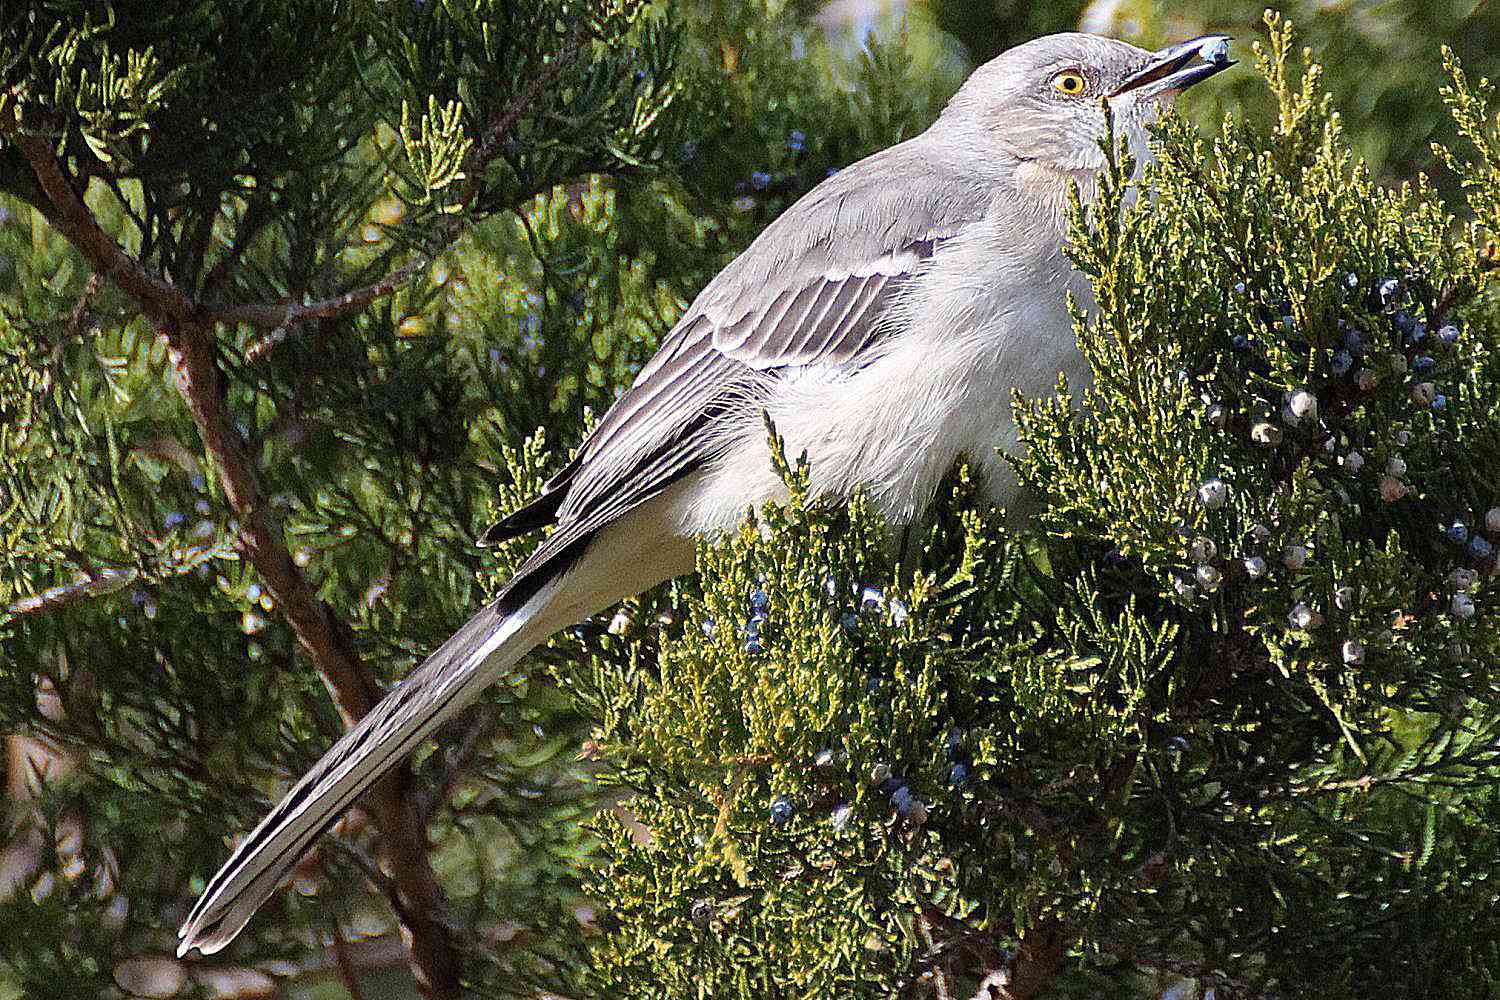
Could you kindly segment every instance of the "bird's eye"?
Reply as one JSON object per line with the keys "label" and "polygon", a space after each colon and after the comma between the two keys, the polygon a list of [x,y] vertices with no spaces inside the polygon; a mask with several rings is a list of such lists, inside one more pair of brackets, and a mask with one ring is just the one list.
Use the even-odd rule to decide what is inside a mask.
{"label": "bird's eye", "polygon": [[1086,81],[1080,73],[1070,70],[1057,73],[1052,79],[1052,86],[1060,93],[1070,96],[1076,96],[1083,93],[1086,87]]}

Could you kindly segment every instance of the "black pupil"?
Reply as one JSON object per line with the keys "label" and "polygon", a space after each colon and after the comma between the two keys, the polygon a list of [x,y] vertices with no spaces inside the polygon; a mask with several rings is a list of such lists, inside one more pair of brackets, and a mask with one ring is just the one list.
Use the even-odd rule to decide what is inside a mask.
{"label": "black pupil", "polygon": [[1076,76],[1066,76],[1063,80],[1064,89],[1071,91],[1078,89],[1079,81]]}

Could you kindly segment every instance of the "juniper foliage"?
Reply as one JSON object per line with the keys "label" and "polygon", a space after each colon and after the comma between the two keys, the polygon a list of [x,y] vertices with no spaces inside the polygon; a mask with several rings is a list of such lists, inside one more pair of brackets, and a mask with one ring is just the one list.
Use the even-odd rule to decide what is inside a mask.
{"label": "juniper foliage", "polygon": [[1026,452],[1015,467],[1044,501],[1039,536],[1013,537],[958,470],[934,524],[899,566],[874,511],[860,499],[842,509],[806,495],[805,467],[785,470],[791,503],[764,508],[728,543],[701,551],[701,591],[687,594],[681,623],[620,641],[577,684],[601,724],[596,749],[651,841],[616,814],[598,821],[608,863],[590,885],[617,918],[583,980],[603,995],[738,996],[1131,996],[1181,976],[1224,996],[1470,996],[1496,988],[1500,959],[1492,870],[1500,858],[1493,576],[1500,517],[1495,481],[1494,300],[1479,294],[1492,274],[1497,149],[1488,85],[1471,85],[1450,56],[1447,99],[1469,148],[1443,155],[1470,189],[1473,224],[1459,225],[1425,184],[1382,189],[1349,151],[1315,65],[1297,66],[1289,26],[1272,17],[1257,68],[1278,109],[1270,129],[1229,118],[1211,139],[1169,117],[1139,200],[1127,157],[1117,154],[1092,206],[1074,205],[1073,257],[1094,284],[1099,313],[1075,323],[1093,382],[1016,404]]}
{"label": "juniper foliage", "polygon": [[[1077,223],[1075,249],[1104,307],[1078,334],[1095,372],[1082,417],[1062,401],[1017,401],[1029,449],[1017,468],[1044,500],[1035,533],[1015,535],[957,468],[931,521],[896,539],[862,498],[842,507],[805,494],[806,466],[782,459],[791,498],[699,554],[702,571],[564,634],[416,757],[394,800],[415,822],[377,794],[319,850],[225,956],[181,967],[168,959],[173,929],[225,851],[373,694],[442,640],[527,553],[526,539],[480,555],[472,543],[489,519],[531,498],[701,285],[784,207],[835,168],[924,127],[955,83],[953,45],[916,14],[903,35],[828,45],[805,3],[644,5],[600,0],[91,4],[36,1],[0,11],[0,732],[11,734],[0,892],[0,991],[35,997],[211,992],[215,975],[280,976],[293,993],[337,992],[321,955],[350,989],[410,994],[411,976],[379,971],[391,932],[426,995],[972,996],[986,977],[1001,996],[1131,994],[1185,975],[1226,995],[1468,995],[1496,979],[1492,554],[1496,428],[1491,242],[1500,226],[1500,155],[1488,89],[1454,72],[1446,96],[1467,146],[1442,154],[1471,199],[1461,225],[1425,186],[1384,190],[1358,164],[1316,83],[1296,80],[1282,26],[1266,64],[1273,125],[1229,121],[1210,145],[1175,119],[1164,128],[1154,197],[1131,204],[1123,161]],[[1224,506],[1201,507],[1209,480],[1225,484]],[[1271,449],[1252,442],[1261,423],[1282,435]]]}

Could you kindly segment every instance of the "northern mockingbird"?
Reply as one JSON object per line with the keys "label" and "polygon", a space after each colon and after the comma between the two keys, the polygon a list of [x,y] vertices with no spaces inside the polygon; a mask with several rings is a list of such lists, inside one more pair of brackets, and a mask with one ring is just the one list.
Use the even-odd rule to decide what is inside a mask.
{"label": "northern mockingbird", "polygon": [[498,595],[338,741],[242,843],[213,879],[179,931],[179,953],[219,951],[233,939],[320,833],[373,782],[552,633],[694,566],[694,537],[734,528],[749,506],[785,495],[770,462],[762,413],[768,412],[791,453],[808,453],[814,491],[846,496],[863,487],[894,524],[910,523],[933,498],[939,479],[961,452],[977,457],[994,500],[1008,501],[1015,481],[996,451],[1016,444],[1009,393],[1047,394],[1061,371],[1080,384],[1088,375],[1072,334],[1066,295],[1092,306],[1091,291],[1063,251],[1070,187],[1090,198],[1104,161],[1105,103],[1139,161],[1147,159],[1146,125],[1177,92],[1229,66],[1227,36],[1208,36],[1155,52],[1087,34],[1057,34],[1019,45],[974,71],[929,130],[833,175],[790,207],[700,293],[626,392],[539,497],[489,530],[491,543],[552,525],[552,532]]}

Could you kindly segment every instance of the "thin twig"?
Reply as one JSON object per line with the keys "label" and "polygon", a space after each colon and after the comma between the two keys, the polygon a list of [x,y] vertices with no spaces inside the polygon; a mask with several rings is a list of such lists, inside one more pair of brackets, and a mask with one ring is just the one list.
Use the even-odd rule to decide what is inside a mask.
{"label": "thin twig", "polygon": [[138,576],[137,570],[127,567],[103,569],[81,577],[72,584],[51,587],[36,594],[16,601],[3,610],[5,614],[19,616],[45,612],[86,600],[115,593],[132,583]]}
{"label": "thin twig", "polygon": [[[418,253],[401,266],[372,283],[334,297],[308,303],[288,302],[217,306],[209,309],[206,315],[213,320],[232,324],[243,323],[259,328],[290,329],[311,320],[337,317],[362,308],[392,292],[430,264],[439,251]],[[277,337],[271,344],[265,338],[249,351],[252,360],[282,338]],[[444,239],[439,241],[444,250],[451,241],[447,237],[450,230],[454,238],[463,227],[450,224],[444,227]]]}
{"label": "thin twig", "polygon": [[363,993],[359,984],[358,974],[348,950],[348,945],[338,924],[335,919],[332,930],[332,949],[340,980],[351,1000],[364,1000]]}
{"label": "thin twig", "polygon": [[[247,360],[254,360],[284,341],[289,334],[310,320],[334,318],[364,307],[394,291],[427,267],[453,244],[467,228],[467,220],[449,214],[426,250],[417,252],[403,264],[372,283],[334,297],[308,303],[293,302],[214,306],[207,311],[212,320],[229,323],[244,323],[270,332],[247,348]],[[459,206],[469,206],[480,196],[484,172],[513,128],[568,65],[576,59],[583,48],[584,32],[581,25],[548,66],[498,114],[468,155],[464,173],[469,179],[458,199]]]}

